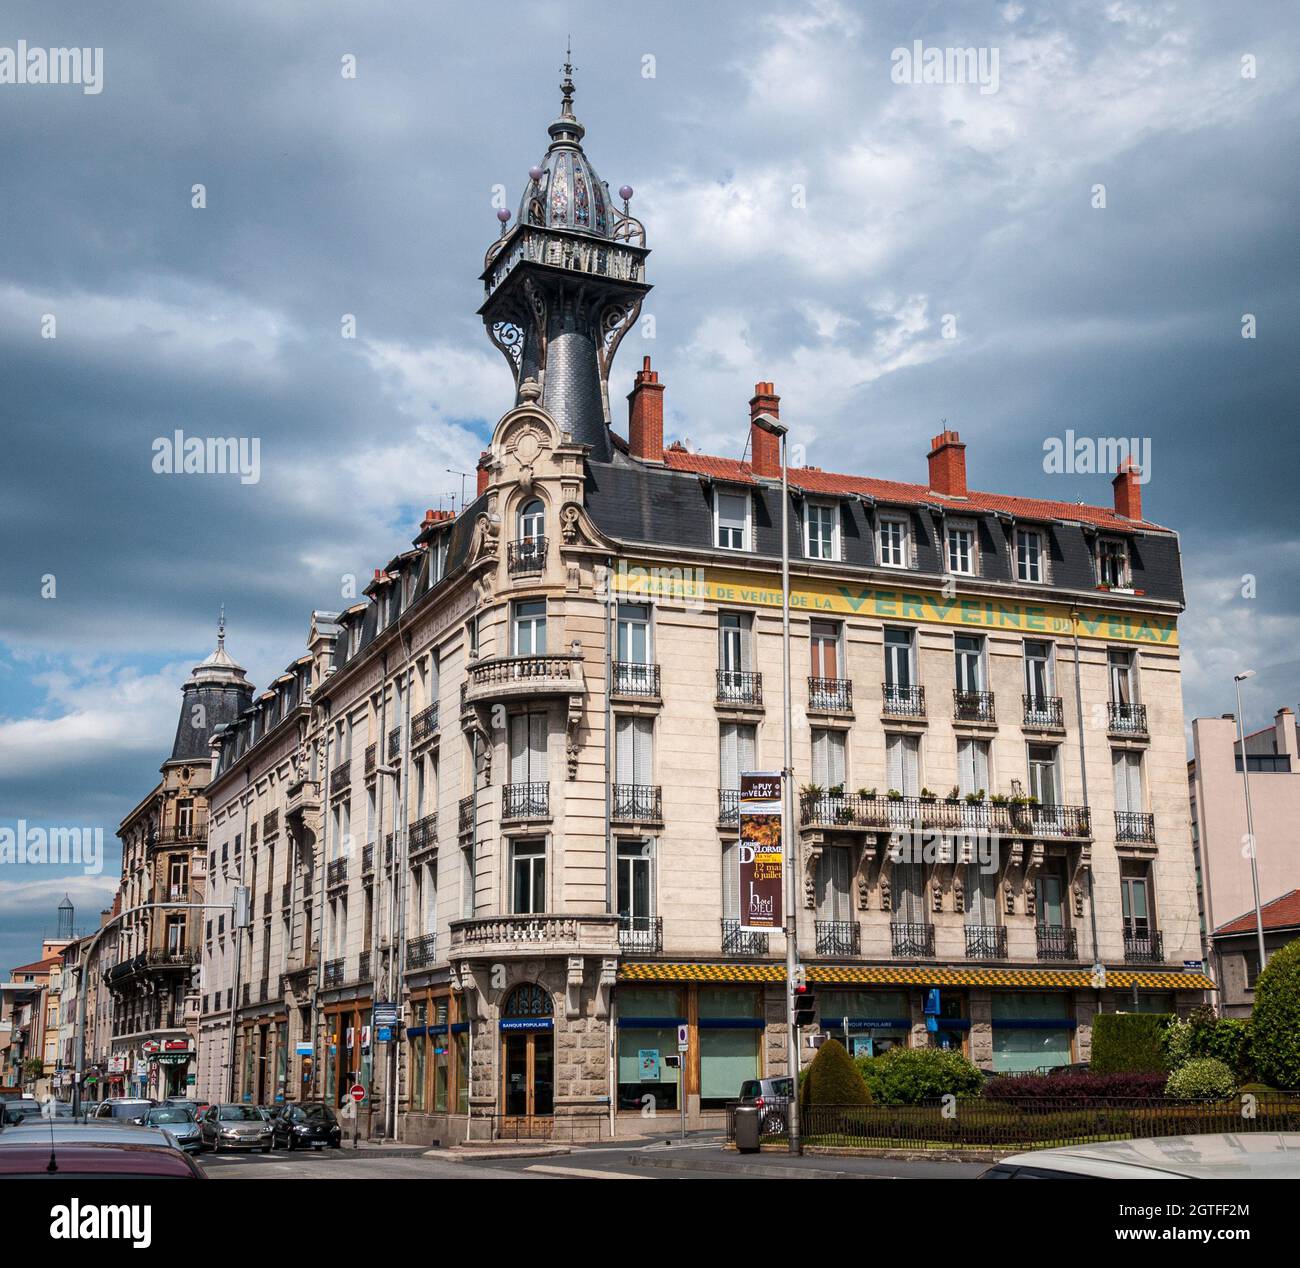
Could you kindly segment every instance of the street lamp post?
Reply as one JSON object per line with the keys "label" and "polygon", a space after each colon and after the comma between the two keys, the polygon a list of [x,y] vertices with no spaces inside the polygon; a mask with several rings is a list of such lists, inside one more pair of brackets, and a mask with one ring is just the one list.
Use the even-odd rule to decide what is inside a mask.
{"label": "street lamp post", "polygon": [[801,1153],[801,1131],[798,1088],[799,1038],[794,1022],[793,992],[798,970],[795,869],[791,846],[795,825],[793,795],[791,646],[790,635],[790,571],[788,464],[788,428],[770,413],[759,413],[753,419],[754,425],[778,439],[780,444],[782,515],[782,671],[783,711],[783,828],[782,835],[783,871],[785,879],[786,1013],[789,1073],[794,1085],[788,1111],[789,1150],[793,1154]]}
{"label": "street lamp post", "polygon": [[1258,945],[1259,967],[1262,972],[1265,965],[1266,957],[1254,829],[1241,703],[1241,682],[1255,676],[1255,670],[1246,670],[1234,675],[1234,683],[1236,698],[1236,717],[1245,803],[1246,822]]}

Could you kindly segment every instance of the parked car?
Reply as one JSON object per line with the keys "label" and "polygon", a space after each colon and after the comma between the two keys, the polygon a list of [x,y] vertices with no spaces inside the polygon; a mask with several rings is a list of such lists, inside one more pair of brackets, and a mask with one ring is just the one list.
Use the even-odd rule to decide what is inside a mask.
{"label": "parked car", "polygon": [[156,1104],[153,1100],[134,1098],[118,1098],[100,1103],[93,1114],[96,1119],[110,1119],[142,1125],[149,1111]]}
{"label": "parked car", "polygon": [[164,1104],[150,1109],[145,1117],[144,1125],[161,1128],[174,1140],[178,1147],[188,1152],[201,1152],[202,1142],[199,1124],[189,1107],[181,1104]]}
{"label": "parked car", "polygon": [[0,1178],[118,1179],[165,1178],[204,1179],[204,1172],[160,1129],[135,1126],[109,1120],[73,1121],[31,1121],[0,1133]]}
{"label": "parked car", "polygon": [[200,1123],[202,1147],[218,1152],[224,1149],[260,1149],[264,1153],[270,1153],[274,1145],[273,1127],[253,1105],[231,1104],[209,1105]]}
{"label": "parked car", "polygon": [[789,1076],[746,1081],[742,1085],[739,1104],[758,1108],[760,1112],[760,1133],[770,1135],[780,1135],[786,1133],[788,1121],[788,1107],[794,1095],[794,1082]]}
{"label": "parked car", "polygon": [[292,1150],[303,1148],[319,1149],[328,1146],[340,1149],[342,1141],[342,1130],[334,1111],[327,1105],[316,1103],[283,1105],[273,1120],[275,1145]]}
{"label": "parked car", "polygon": [[1300,1133],[1251,1132],[1184,1136],[1109,1142],[1033,1151],[1007,1157],[981,1174],[980,1179],[1058,1179],[1105,1178],[1130,1180],[1300,1178]]}

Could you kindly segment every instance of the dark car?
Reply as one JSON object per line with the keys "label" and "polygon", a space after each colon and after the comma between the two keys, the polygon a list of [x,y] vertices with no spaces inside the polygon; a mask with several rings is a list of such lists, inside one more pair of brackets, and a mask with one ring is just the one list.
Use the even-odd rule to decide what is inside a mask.
{"label": "dark car", "polygon": [[30,1122],[0,1135],[0,1178],[72,1179],[204,1179],[204,1172],[160,1130],[130,1126],[111,1121],[71,1122],[66,1121]]}
{"label": "dark car", "polygon": [[342,1141],[341,1127],[333,1110],[324,1104],[311,1103],[303,1105],[294,1104],[282,1106],[273,1121],[275,1144],[293,1150],[300,1148],[320,1149],[325,1147],[340,1148]]}
{"label": "dark car", "polygon": [[28,1099],[21,1099],[6,1104],[0,1117],[0,1125],[10,1127],[41,1118],[68,1119],[74,1115],[70,1103],[57,1101],[39,1102]]}
{"label": "dark car", "polygon": [[95,1119],[112,1119],[122,1122],[143,1124],[149,1111],[155,1104],[153,1100],[133,1098],[120,1098],[102,1102],[96,1108],[93,1115]]}

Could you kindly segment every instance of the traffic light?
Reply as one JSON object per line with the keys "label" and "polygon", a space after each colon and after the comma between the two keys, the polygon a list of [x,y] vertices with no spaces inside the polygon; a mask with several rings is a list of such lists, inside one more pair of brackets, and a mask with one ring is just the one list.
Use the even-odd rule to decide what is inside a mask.
{"label": "traffic light", "polygon": [[794,984],[792,991],[792,1001],[793,1023],[796,1029],[814,1024],[816,1012],[816,999],[814,989],[806,982]]}

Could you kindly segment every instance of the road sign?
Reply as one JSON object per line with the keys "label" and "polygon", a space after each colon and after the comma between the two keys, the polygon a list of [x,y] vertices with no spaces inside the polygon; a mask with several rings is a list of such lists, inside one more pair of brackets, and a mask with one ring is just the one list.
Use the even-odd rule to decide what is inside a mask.
{"label": "road sign", "polygon": [[1202,960],[1186,960],[1183,962],[1184,972],[1201,972],[1204,966]]}
{"label": "road sign", "polygon": [[366,1090],[363,1085],[357,1083],[350,1087],[348,1095],[354,1101],[359,1103],[365,1099],[366,1095]]}
{"label": "road sign", "polygon": [[313,1052],[313,1046],[311,1042],[298,1042],[295,1046],[295,1051],[298,1056],[311,1056]]}
{"label": "road sign", "polygon": [[682,1024],[677,1027],[678,1033],[678,1041],[677,1046],[679,1052],[687,1052],[689,1048],[688,1028],[686,1024]]}

